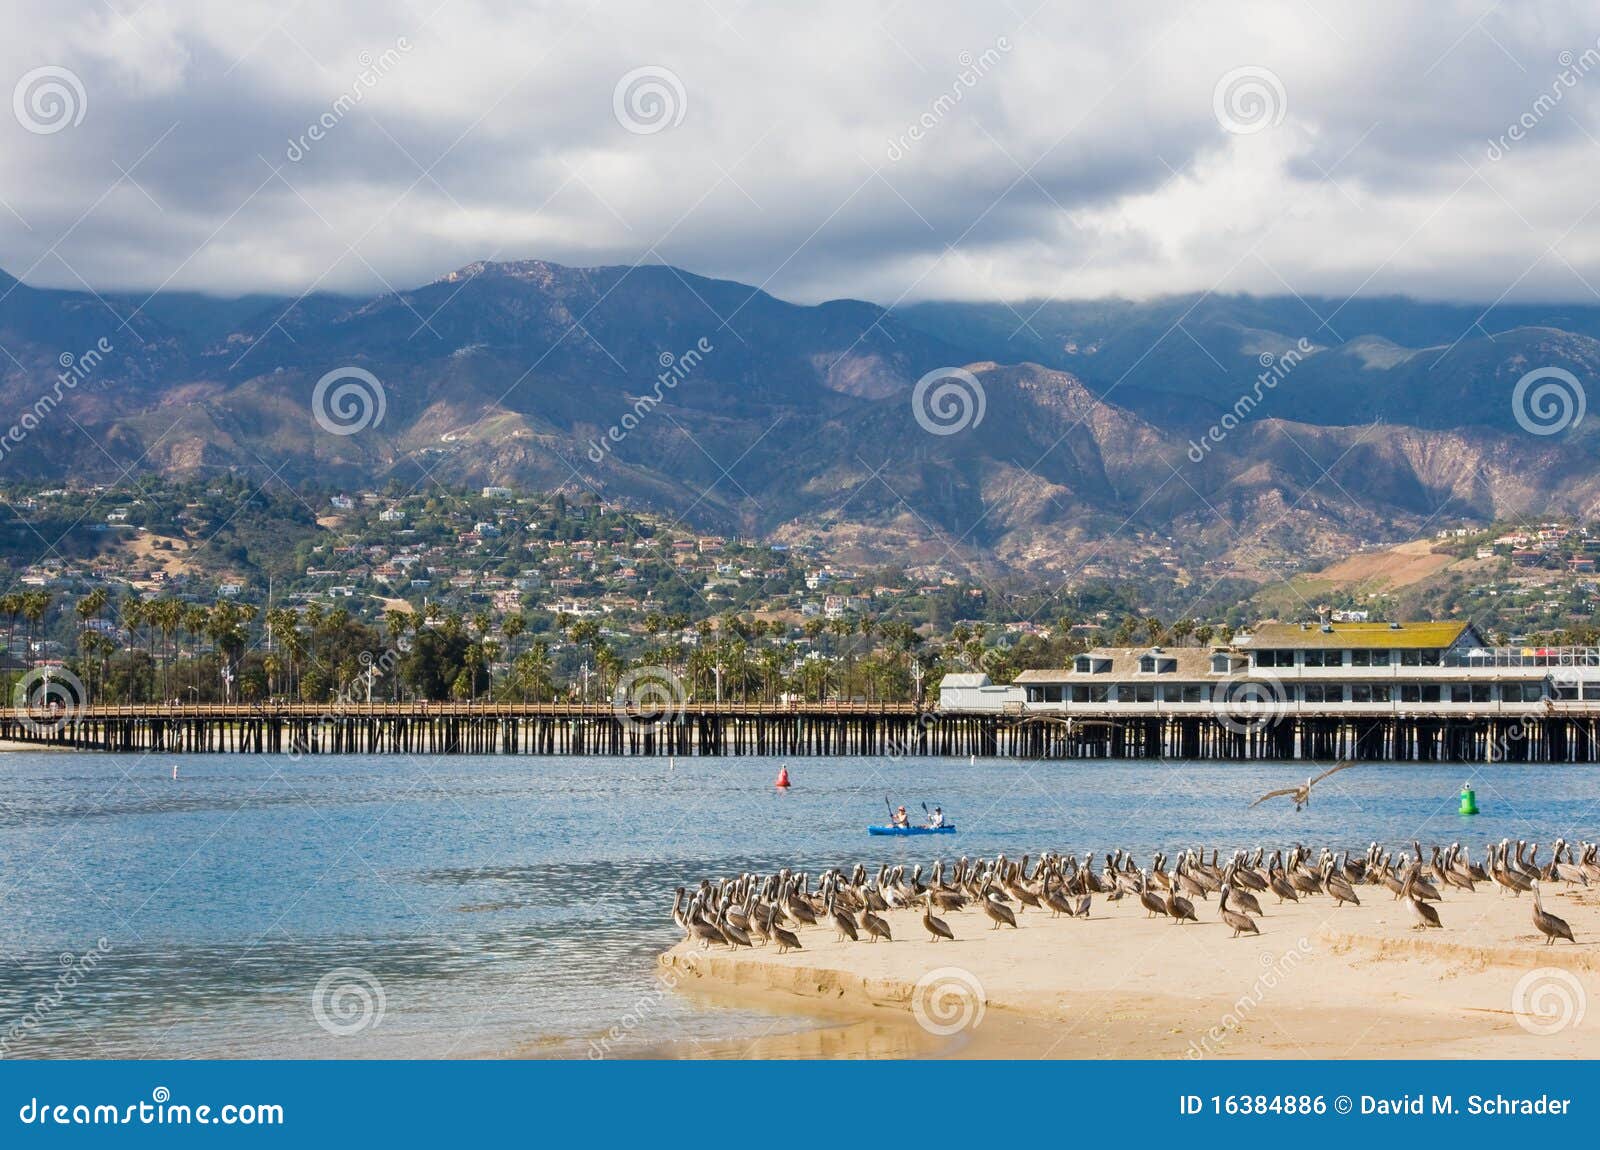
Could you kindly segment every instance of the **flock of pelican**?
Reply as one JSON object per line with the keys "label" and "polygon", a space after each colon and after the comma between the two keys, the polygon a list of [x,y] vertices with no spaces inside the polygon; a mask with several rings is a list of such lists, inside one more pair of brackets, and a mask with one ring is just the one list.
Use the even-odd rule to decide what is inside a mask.
{"label": "flock of pelican", "polygon": [[977,907],[995,929],[1018,927],[1018,917],[1030,908],[1058,917],[1089,918],[1095,897],[1110,901],[1136,898],[1148,914],[1179,925],[1199,922],[1198,909],[1217,894],[1217,918],[1238,936],[1259,934],[1262,898],[1276,898],[1278,904],[1326,895],[1336,907],[1371,899],[1381,886],[1407,905],[1415,930],[1438,929],[1443,925],[1438,907],[1445,886],[1469,892],[1489,882],[1502,894],[1532,893],[1532,921],[1549,946],[1559,939],[1575,941],[1568,922],[1544,910],[1539,884],[1600,884],[1600,844],[1554,841],[1547,863],[1538,862],[1539,845],[1507,840],[1489,844],[1480,863],[1459,842],[1425,851],[1417,840],[1397,855],[1373,842],[1361,858],[1327,849],[1241,850],[1221,861],[1217,850],[1183,849],[1168,870],[1168,856],[1158,850],[1145,868],[1123,849],[1105,853],[1097,868],[1095,851],[1083,855],[1045,853],[1037,859],[958,859],[947,878],[943,860],[935,861],[925,882],[922,867],[882,866],[871,876],[864,864],[812,875],[786,869],[767,875],[748,873],[676,889],[671,913],[689,941],[738,949],[774,943],[780,953],[801,948],[800,927],[830,926],[841,941],[894,941],[885,911],[921,908],[921,923],[932,941],[956,939],[946,915]]}

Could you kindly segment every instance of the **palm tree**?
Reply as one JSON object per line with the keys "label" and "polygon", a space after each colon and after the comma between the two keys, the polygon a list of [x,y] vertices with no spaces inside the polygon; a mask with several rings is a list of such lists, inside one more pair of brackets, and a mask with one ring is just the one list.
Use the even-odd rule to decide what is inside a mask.
{"label": "palm tree", "polygon": [[514,657],[517,638],[523,634],[526,628],[526,620],[521,614],[512,614],[502,619],[501,630],[507,644],[508,657]]}
{"label": "palm tree", "polygon": [[500,644],[494,639],[485,639],[479,644],[484,656],[484,661],[487,677],[487,693],[489,700],[493,701],[493,671],[494,663],[500,651]]}
{"label": "palm tree", "polygon": [[[23,604],[23,596],[12,591],[0,596],[0,614],[5,614],[7,630],[6,649],[5,653],[11,656],[14,643],[14,633],[17,620],[21,613]],[[6,693],[8,698],[10,694],[9,688]]]}
{"label": "palm tree", "polygon": [[527,693],[531,688],[534,703],[543,702],[542,696],[546,687],[553,686],[551,679],[552,664],[547,643],[540,641],[535,643],[516,660],[517,677],[524,694],[524,701],[527,701]]}
{"label": "palm tree", "polygon": [[22,614],[28,625],[27,669],[31,672],[33,668],[33,655],[38,628],[49,612],[54,597],[46,591],[30,591],[22,595]]}
{"label": "palm tree", "polygon": [[1197,626],[1194,632],[1194,636],[1198,645],[1202,647],[1208,646],[1215,633],[1214,628],[1208,623]]}
{"label": "palm tree", "polygon": [[179,601],[173,598],[166,598],[157,601],[154,607],[154,617],[162,635],[164,652],[163,657],[162,694],[164,698],[170,698],[172,694],[171,683],[172,664],[175,660],[174,638],[182,624],[183,606]]}
{"label": "palm tree", "polygon": [[207,633],[209,615],[205,608],[197,604],[191,604],[182,611],[182,627],[189,637],[191,648],[191,685],[197,694],[199,690],[198,675],[198,657],[201,644]]}

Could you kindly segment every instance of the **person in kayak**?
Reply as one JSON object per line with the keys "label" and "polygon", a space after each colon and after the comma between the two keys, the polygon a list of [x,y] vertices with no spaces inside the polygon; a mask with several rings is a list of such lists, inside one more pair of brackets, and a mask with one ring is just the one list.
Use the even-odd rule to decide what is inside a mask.
{"label": "person in kayak", "polygon": [[909,819],[906,808],[902,805],[892,814],[891,824],[896,827],[909,827]]}
{"label": "person in kayak", "polygon": [[931,829],[935,829],[942,828],[945,824],[945,820],[942,812],[942,808],[936,806],[929,816],[927,825]]}

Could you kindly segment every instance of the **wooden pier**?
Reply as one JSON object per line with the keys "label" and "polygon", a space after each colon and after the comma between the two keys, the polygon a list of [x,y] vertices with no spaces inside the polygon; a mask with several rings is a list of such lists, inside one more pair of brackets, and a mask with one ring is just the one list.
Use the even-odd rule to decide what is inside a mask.
{"label": "wooden pier", "polygon": [[1031,759],[1325,760],[1347,757],[1374,761],[1588,763],[1600,761],[1600,707],[1569,706],[1536,716],[1362,715],[1294,715],[1251,726],[1204,716],[1076,716],[946,713],[905,704],[687,704],[663,716],[598,705],[539,704],[373,703],[330,707],[306,704],[89,706],[69,712],[0,712],[0,738],[14,743],[126,753],[182,753],[623,756],[1013,757]]}

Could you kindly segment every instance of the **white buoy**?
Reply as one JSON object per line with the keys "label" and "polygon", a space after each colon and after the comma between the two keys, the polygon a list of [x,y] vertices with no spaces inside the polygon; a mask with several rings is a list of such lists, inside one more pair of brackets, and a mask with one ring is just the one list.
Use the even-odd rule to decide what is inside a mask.
{"label": "white buoy", "polygon": [[179,776],[179,770],[178,766],[175,762],[172,766],[172,774],[171,776],[173,781],[177,781]]}

